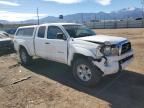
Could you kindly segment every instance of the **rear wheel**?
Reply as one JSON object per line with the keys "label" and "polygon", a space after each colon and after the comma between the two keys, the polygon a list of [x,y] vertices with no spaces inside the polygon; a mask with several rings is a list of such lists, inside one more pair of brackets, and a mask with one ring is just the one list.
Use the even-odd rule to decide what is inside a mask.
{"label": "rear wheel", "polygon": [[32,58],[27,52],[26,49],[22,48],[21,48],[19,52],[20,61],[22,65],[27,65],[31,64]]}
{"label": "rear wheel", "polygon": [[82,84],[86,86],[92,87],[90,86],[96,86],[96,85],[100,80],[102,76],[102,75],[99,69],[92,64],[89,60],[85,59],[81,58],[83,59],[78,59],[74,61],[73,66],[73,74],[77,81]]}

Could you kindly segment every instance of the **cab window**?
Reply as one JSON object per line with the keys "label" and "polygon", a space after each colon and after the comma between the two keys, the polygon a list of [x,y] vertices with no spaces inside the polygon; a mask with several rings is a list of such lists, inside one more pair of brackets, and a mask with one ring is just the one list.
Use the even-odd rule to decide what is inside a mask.
{"label": "cab window", "polygon": [[57,33],[63,33],[63,32],[59,27],[55,26],[49,26],[47,32],[47,38],[50,39],[57,39]]}
{"label": "cab window", "polygon": [[40,28],[39,26],[38,33],[38,37],[40,38],[44,38],[45,37],[45,33],[46,27],[45,26],[41,26]]}

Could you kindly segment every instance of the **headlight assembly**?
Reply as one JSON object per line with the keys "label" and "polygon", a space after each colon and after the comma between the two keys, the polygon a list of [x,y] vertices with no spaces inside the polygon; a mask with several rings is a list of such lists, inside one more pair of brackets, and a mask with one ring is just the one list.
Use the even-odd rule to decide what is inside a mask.
{"label": "headlight assembly", "polygon": [[106,56],[110,56],[112,51],[112,50],[110,46],[105,46],[103,50],[103,54]]}
{"label": "headlight assembly", "polygon": [[111,45],[110,42],[105,42],[103,46],[101,47],[101,51],[104,55],[105,56],[117,56],[119,53],[119,48],[116,46]]}
{"label": "headlight assembly", "polygon": [[99,59],[103,56],[103,52],[102,54],[101,49],[103,47],[99,46],[96,48],[96,58]]}

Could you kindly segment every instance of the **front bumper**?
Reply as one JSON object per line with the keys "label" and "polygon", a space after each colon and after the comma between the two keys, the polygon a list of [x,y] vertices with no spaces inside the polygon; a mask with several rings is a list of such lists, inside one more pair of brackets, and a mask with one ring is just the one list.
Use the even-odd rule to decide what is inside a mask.
{"label": "front bumper", "polygon": [[134,57],[133,56],[133,51],[131,51],[129,52],[124,54],[120,56],[114,56],[106,57],[106,60],[105,58],[101,58],[103,59],[99,62],[97,61],[93,61],[93,64],[99,68],[103,73],[103,76],[113,74],[119,72],[121,70],[125,69],[128,65],[129,64],[130,64]]}

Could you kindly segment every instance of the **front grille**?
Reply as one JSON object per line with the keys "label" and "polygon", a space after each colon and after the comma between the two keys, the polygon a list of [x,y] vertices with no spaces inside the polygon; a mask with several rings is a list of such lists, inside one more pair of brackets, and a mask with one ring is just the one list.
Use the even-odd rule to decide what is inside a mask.
{"label": "front grille", "polygon": [[121,50],[121,54],[123,54],[129,52],[131,49],[131,43],[129,42],[124,44],[123,43]]}

